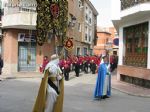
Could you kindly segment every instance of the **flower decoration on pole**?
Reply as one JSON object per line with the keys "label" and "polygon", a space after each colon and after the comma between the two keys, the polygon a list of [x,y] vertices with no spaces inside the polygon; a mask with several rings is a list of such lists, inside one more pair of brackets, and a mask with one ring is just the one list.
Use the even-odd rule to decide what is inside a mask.
{"label": "flower decoration on pole", "polygon": [[66,0],[36,0],[37,2],[37,19],[36,23],[37,23],[36,27],[37,31],[37,39],[38,45],[42,46],[44,44],[48,37],[49,33],[53,34],[55,38],[56,35],[59,38],[64,38],[62,39],[63,41],[66,37],[67,28],[68,18],[68,1]]}
{"label": "flower decoration on pole", "polygon": [[50,5],[50,10],[53,17],[54,18],[58,18],[59,14],[59,8],[58,4],[53,3],[53,4]]}
{"label": "flower decoration on pole", "polygon": [[69,38],[64,41],[64,45],[65,49],[69,51],[73,49],[73,47],[74,47],[72,38]]}

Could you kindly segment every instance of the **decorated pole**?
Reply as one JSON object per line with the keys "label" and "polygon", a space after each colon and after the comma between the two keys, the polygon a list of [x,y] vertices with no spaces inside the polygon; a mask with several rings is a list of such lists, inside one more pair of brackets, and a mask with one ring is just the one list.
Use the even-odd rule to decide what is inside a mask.
{"label": "decorated pole", "polygon": [[55,46],[56,48],[58,44],[58,40],[62,40],[62,44],[63,48],[64,46],[63,44],[65,39],[67,39],[66,32],[67,32],[68,22],[68,1],[66,0],[36,0],[37,2],[37,23],[36,27],[37,31],[37,42],[39,46],[41,46],[45,43],[48,38],[49,34],[53,34],[53,38],[55,39]]}

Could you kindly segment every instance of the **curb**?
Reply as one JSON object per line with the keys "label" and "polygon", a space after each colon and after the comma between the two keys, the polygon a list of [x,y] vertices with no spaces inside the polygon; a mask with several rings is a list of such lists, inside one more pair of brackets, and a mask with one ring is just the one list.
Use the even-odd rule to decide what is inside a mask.
{"label": "curb", "polygon": [[41,76],[32,76],[34,77],[28,76],[14,76],[12,77],[5,77],[1,78],[2,80],[0,81],[9,80],[15,79],[26,78],[41,78]]}
{"label": "curb", "polygon": [[122,90],[118,88],[116,88],[112,86],[112,89],[114,89],[126,94],[131,95],[129,96],[134,96],[146,98],[150,98],[150,95],[144,95],[138,94],[134,94],[130,92],[128,92],[124,90]]}

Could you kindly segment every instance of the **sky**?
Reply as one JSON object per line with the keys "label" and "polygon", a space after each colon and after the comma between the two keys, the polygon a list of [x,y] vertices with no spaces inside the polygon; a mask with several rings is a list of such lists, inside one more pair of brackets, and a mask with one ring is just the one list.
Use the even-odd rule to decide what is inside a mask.
{"label": "sky", "polygon": [[112,22],[111,21],[111,0],[90,0],[91,2],[94,6],[98,12],[99,14],[97,20],[97,25],[100,27],[109,27],[113,26]]}

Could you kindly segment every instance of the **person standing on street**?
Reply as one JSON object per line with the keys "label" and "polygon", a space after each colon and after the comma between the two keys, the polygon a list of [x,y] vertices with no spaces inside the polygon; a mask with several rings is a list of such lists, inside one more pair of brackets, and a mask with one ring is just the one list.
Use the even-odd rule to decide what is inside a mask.
{"label": "person standing on street", "polygon": [[42,65],[41,72],[43,73],[47,64],[49,63],[49,60],[47,56],[44,56]]}
{"label": "person standing on street", "polygon": [[74,66],[75,64],[75,69],[76,77],[79,77],[80,70],[80,66],[79,59],[77,56],[75,59]]}
{"label": "person standing on street", "polygon": [[70,69],[69,60],[65,59],[64,62],[64,76],[66,81],[70,80],[69,79],[69,75]]}
{"label": "person standing on street", "polygon": [[102,99],[109,98],[111,94],[111,76],[109,70],[108,58],[107,56],[103,56],[103,60],[104,62],[100,64],[99,68],[98,69],[98,73],[96,85],[94,93],[94,98],[97,99]]}
{"label": "person standing on street", "polygon": [[[2,74],[3,62],[3,60],[1,54],[0,55],[0,76]],[[1,78],[0,80],[1,82]]]}
{"label": "person standing on street", "polygon": [[51,61],[46,65],[44,73],[44,77],[42,79],[38,94],[34,107],[32,112],[62,112],[63,110],[63,106],[64,90],[64,82],[61,70],[59,67],[59,59],[57,55],[55,54],[51,56]]}

